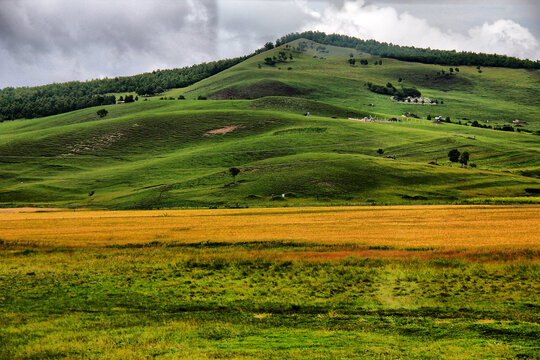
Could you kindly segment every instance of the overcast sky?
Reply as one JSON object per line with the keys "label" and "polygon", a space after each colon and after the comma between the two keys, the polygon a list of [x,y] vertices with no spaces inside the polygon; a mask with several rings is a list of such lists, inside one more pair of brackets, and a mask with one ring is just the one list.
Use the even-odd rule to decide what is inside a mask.
{"label": "overcast sky", "polygon": [[536,60],[540,58],[540,1],[536,0],[368,0],[126,0],[0,0],[0,88],[8,86],[28,86],[48,83],[136,74],[153,70],[178,67],[250,53],[264,44],[291,32],[307,30],[319,30],[329,33],[339,33],[398,44],[445,49],[468,50],[504,54]]}

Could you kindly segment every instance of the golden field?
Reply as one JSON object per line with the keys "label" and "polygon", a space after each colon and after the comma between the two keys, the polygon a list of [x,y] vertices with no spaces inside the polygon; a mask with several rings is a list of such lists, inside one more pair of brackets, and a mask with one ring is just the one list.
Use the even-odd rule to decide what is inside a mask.
{"label": "golden field", "polygon": [[540,326],[540,243],[539,224],[540,206],[526,205],[518,206],[418,206],[139,211],[85,211],[21,209],[0,210],[0,359],[252,359],[485,359],[538,358]]}
{"label": "golden field", "polygon": [[163,243],[190,243],[287,242],[327,245],[339,245],[369,248],[385,247],[396,250],[416,248],[428,248],[434,250],[518,250],[522,249],[537,250],[540,246],[540,205],[517,205],[513,206],[401,206],[377,207],[278,208],[195,210],[109,211],[56,211],[52,212],[6,211],[0,212],[0,238],[5,244],[44,247],[98,247],[156,242]]}

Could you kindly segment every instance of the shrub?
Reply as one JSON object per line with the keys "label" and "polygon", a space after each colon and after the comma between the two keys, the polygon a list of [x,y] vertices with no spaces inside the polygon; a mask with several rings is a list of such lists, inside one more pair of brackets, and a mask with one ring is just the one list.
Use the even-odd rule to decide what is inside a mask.
{"label": "shrub", "polygon": [[101,118],[105,117],[108,113],[109,112],[105,109],[101,109],[97,111],[97,115]]}

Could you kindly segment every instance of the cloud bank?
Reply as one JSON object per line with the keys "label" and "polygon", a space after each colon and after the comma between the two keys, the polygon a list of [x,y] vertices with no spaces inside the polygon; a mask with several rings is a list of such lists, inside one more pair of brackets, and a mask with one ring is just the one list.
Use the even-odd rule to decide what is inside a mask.
{"label": "cloud bank", "polygon": [[[305,30],[318,30],[330,33],[340,33],[399,44],[442,49],[453,49],[505,54],[523,58],[540,59],[540,44],[533,34],[516,19],[507,18],[509,5],[491,5],[494,0],[460,0],[451,6],[453,12],[442,21],[443,15],[439,13],[451,5],[422,0],[393,1],[389,0],[356,1],[348,0],[122,0],[109,1],[101,0],[0,0],[0,87],[32,85],[135,74],[159,69],[180,67],[208,61],[248,54],[264,44],[288,33]],[[534,13],[540,6],[536,3],[521,4],[527,0],[516,0],[514,16],[530,24]],[[467,10],[467,24],[458,22],[460,5]],[[489,22],[483,15],[482,9],[489,9]],[[447,24],[456,18],[452,30]]]}
{"label": "cloud bank", "polygon": [[76,79],[87,79],[130,74],[148,71],[158,68],[170,68],[209,60],[216,51],[217,25],[216,0],[161,1],[130,1],[126,0],[104,1],[21,0],[17,1],[5,0],[0,2],[0,56],[4,65],[0,71],[0,86],[43,83]]}
{"label": "cloud bank", "polygon": [[522,58],[540,59],[540,48],[538,40],[534,37],[528,29],[511,20],[502,19],[471,28],[464,34],[451,31],[445,31],[435,26],[430,25],[427,20],[419,18],[408,12],[399,13],[394,7],[381,7],[374,5],[367,5],[364,0],[354,1],[346,1],[340,5],[333,5],[321,12],[317,12],[307,6],[307,2],[298,0],[296,4],[304,10],[305,15],[312,18],[302,29],[307,30],[317,30],[329,33],[336,33],[397,44],[440,49],[454,49],[460,51],[469,51],[504,54]]}

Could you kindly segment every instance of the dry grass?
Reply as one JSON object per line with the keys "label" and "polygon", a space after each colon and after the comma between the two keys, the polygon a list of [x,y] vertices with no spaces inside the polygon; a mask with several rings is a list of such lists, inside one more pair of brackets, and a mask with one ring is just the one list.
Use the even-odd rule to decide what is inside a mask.
{"label": "dry grass", "polygon": [[[422,206],[303,208],[213,210],[121,211],[71,211],[42,213],[14,212],[2,212],[0,222],[0,239],[11,246],[82,247],[100,247],[118,244],[143,244],[152,242],[203,243],[295,242],[316,245],[334,245],[355,246],[359,254],[368,254],[384,253],[391,257],[400,257],[404,250],[425,249],[446,252],[449,257],[464,249],[472,251],[496,250],[515,251],[540,249],[540,234],[538,230],[540,206],[532,205],[516,206]],[[351,253],[347,250],[340,253],[326,254],[329,258],[341,258]],[[325,256],[319,252],[316,256]]]}

